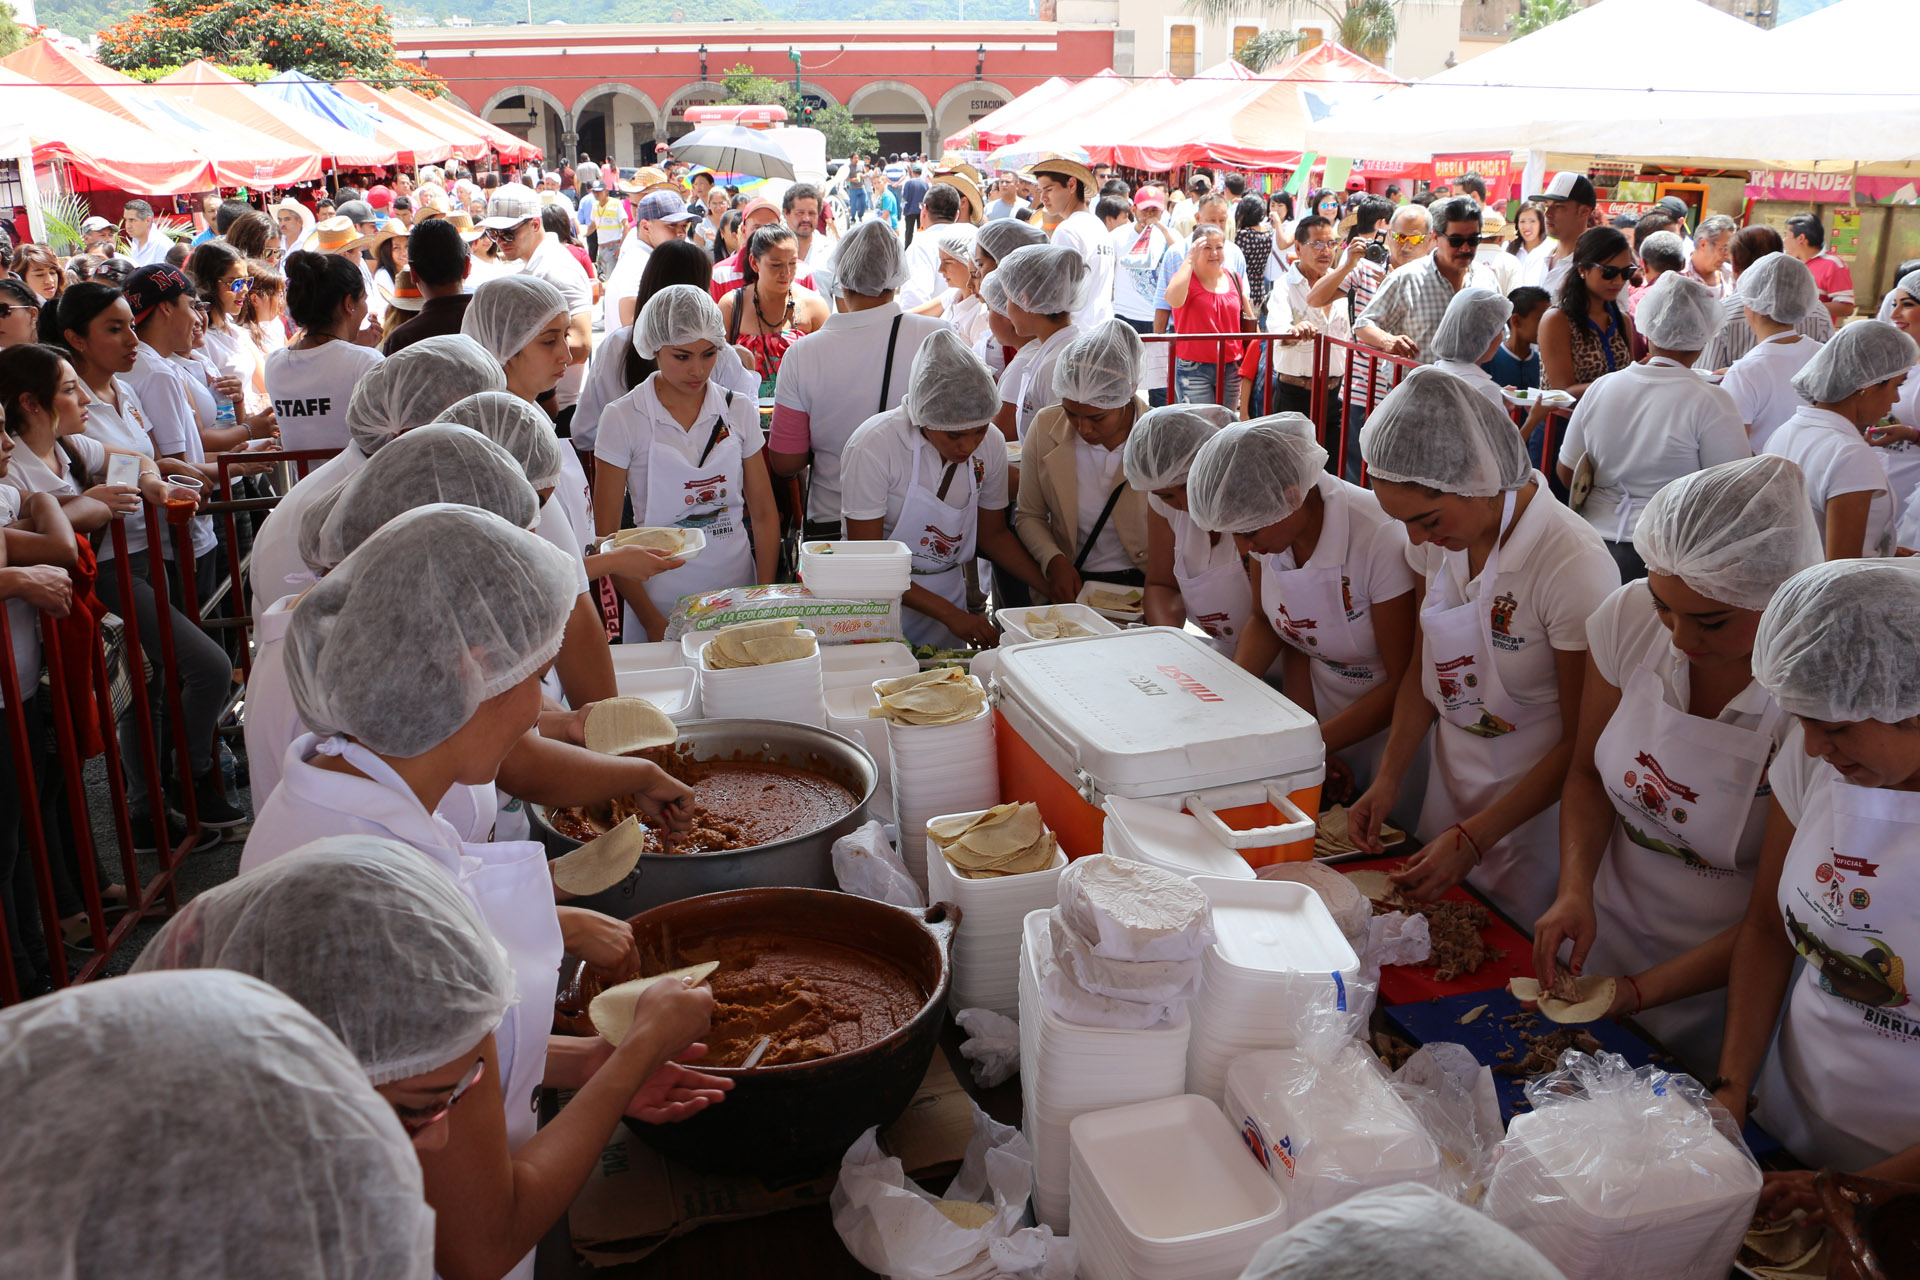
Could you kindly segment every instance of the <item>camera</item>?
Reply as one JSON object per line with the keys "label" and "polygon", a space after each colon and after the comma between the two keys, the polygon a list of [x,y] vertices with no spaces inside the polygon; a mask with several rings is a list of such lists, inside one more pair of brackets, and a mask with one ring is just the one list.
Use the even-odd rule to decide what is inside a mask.
{"label": "camera", "polygon": [[1389,251],[1385,243],[1378,239],[1373,239],[1366,242],[1364,250],[1364,256],[1367,260],[1376,264],[1385,264],[1389,259]]}

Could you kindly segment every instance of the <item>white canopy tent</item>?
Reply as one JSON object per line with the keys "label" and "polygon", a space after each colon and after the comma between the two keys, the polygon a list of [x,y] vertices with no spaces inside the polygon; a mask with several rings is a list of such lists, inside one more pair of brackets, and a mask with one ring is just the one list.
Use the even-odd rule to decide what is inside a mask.
{"label": "white canopy tent", "polygon": [[1603,0],[1577,14],[1400,92],[1332,114],[1307,132],[1307,145],[1323,154],[1390,160],[1423,160],[1448,152],[1509,150],[1542,156],[1618,156],[1659,163],[1839,170],[1860,163],[1920,161],[1920,92],[1863,92],[1858,85],[1906,85],[1911,78],[1859,76],[1854,60],[1864,44],[1908,50],[1920,36],[1920,5],[1910,0],[1843,0],[1836,10],[1858,4],[1887,10],[1882,25],[1826,19],[1813,46],[1796,30],[1813,17],[1768,33],[1694,0]]}

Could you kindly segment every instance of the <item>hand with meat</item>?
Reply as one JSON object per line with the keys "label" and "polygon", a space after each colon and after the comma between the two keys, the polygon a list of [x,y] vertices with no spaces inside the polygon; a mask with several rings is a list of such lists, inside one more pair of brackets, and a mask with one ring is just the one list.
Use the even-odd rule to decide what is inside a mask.
{"label": "hand with meat", "polygon": [[1597,931],[1596,917],[1590,892],[1582,894],[1565,885],[1553,903],[1534,925],[1534,973],[1550,986],[1560,969],[1558,957],[1563,942],[1571,943],[1571,953],[1565,971],[1576,977],[1580,975]]}
{"label": "hand with meat", "polygon": [[[1460,826],[1455,825],[1427,844],[1400,869],[1391,875],[1405,897],[1414,902],[1431,902],[1462,882],[1478,861],[1479,855]],[[1359,803],[1366,804],[1367,796]],[[1353,828],[1350,814],[1350,833]]]}
{"label": "hand with meat", "polygon": [[650,761],[641,761],[647,771],[644,782],[632,791],[633,800],[650,824],[663,829],[670,838],[685,835],[692,827],[694,790]]}

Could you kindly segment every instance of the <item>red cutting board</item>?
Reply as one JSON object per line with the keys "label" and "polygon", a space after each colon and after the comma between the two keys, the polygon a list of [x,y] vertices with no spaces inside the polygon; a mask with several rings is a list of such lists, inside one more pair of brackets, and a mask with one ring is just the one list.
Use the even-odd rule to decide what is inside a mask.
{"label": "red cutting board", "polygon": [[[1380,1001],[1389,1006],[1505,987],[1510,978],[1533,975],[1531,939],[1509,922],[1481,896],[1463,884],[1443,895],[1443,900],[1480,903],[1489,909],[1491,920],[1481,934],[1489,948],[1506,952],[1504,957],[1484,963],[1476,972],[1447,982],[1437,981],[1433,965],[1387,966],[1381,970]],[[1343,873],[1360,869],[1395,870],[1405,862],[1405,857],[1391,855],[1342,863],[1333,868]]]}

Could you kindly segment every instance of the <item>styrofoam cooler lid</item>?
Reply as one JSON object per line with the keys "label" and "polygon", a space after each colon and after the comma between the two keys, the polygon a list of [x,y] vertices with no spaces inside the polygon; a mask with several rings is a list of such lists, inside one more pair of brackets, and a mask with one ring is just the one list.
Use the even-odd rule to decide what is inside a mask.
{"label": "styrofoam cooler lid", "polygon": [[[1316,721],[1257,677],[1241,669],[1199,637],[1174,628],[1135,628],[1117,634],[1015,646],[1003,654],[993,680],[998,689],[1057,744],[1059,750],[1102,791],[1127,796],[1170,795],[1227,784],[1315,771],[1324,766],[1324,744]],[[1046,743],[1028,743],[1045,757]]]}

